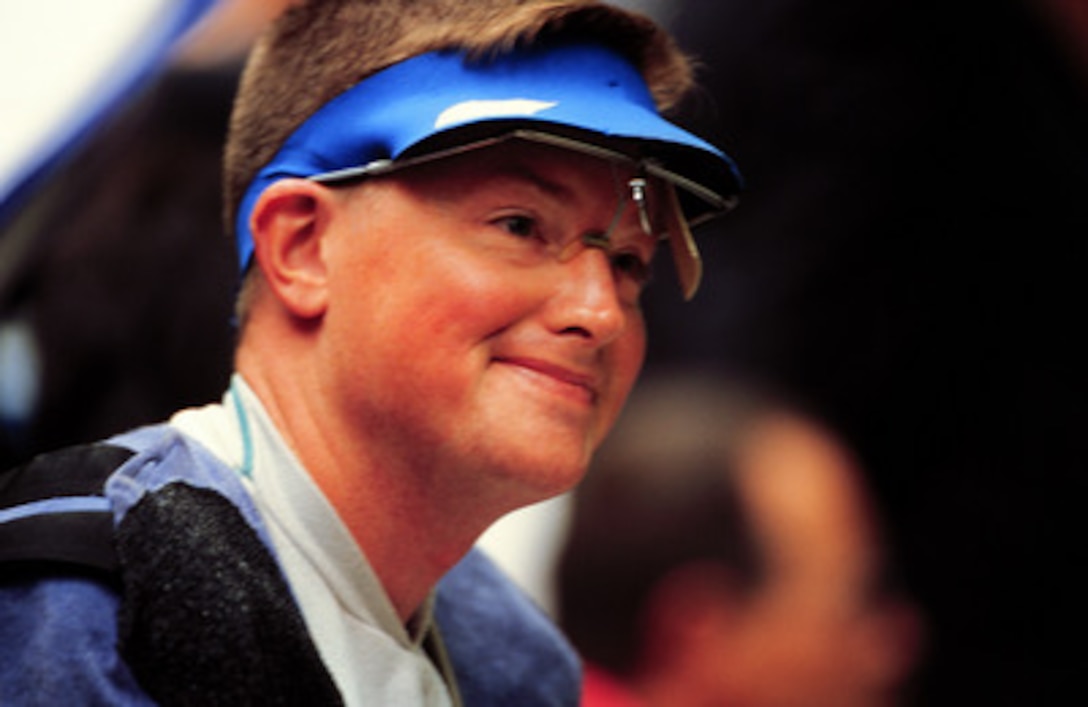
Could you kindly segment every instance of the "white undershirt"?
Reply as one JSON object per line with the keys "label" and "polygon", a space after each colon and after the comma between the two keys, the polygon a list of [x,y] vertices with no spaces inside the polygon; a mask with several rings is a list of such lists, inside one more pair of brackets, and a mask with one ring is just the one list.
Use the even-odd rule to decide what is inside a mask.
{"label": "white undershirt", "polygon": [[380,705],[451,707],[460,701],[422,647],[424,639],[433,628],[433,595],[413,619],[411,633],[406,629],[360,548],[329,502],[282,439],[253,391],[236,373],[222,403],[177,413],[170,423],[199,442],[234,469],[238,470],[260,513],[310,633],[347,706]]}

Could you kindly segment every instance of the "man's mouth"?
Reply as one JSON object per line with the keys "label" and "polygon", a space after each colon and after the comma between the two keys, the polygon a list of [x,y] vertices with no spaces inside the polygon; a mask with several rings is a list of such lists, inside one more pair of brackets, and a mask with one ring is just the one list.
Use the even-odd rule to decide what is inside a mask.
{"label": "man's mouth", "polygon": [[596,404],[599,394],[598,376],[572,367],[540,359],[528,357],[506,357],[497,359],[501,363],[519,368],[532,376],[562,392],[576,396],[591,404]]}

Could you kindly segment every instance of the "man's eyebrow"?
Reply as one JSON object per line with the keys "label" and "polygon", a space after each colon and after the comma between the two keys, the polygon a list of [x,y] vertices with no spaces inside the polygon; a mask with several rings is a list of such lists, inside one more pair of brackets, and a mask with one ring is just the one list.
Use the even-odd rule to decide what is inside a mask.
{"label": "man's eyebrow", "polygon": [[506,163],[496,167],[491,174],[495,179],[506,179],[526,183],[543,192],[553,198],[564,200],[573,197],[573,190],[559,182],[549,179],[528,165],[521,163]]}

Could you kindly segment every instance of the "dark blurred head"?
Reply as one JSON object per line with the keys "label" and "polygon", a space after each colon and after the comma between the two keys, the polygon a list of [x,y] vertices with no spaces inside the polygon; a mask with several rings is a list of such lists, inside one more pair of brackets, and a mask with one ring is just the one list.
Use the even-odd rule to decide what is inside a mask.
{"label": "dark blurred head", "polygon": [[879,538],[878,525],[854,461],[828,431],[786,407],[741,394],[710,378],[686,377],[643,381],[579,492],[569,546],[561,561],[559,591],[561,621],[587,661],[626,681],[652,704],[833,705],[890,705],[914,662],[919,622],[914,608],[894,591]]}

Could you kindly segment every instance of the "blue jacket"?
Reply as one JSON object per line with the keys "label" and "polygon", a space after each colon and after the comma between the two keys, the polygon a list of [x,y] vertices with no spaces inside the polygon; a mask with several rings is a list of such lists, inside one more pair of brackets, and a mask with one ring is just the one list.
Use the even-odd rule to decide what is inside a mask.
{"label": "blue jacket", "polygon": [[[45,455],[21,468],[0,474],[0,705],[338,705],[341,699],[308,634],[256,510],[234,472],[199,445],[167,425],[144,428],[104,442]],[[437,589],[436,618],[443,645],[428,648],[448,655],[465,705],[577,705],[580,681],[578,659],[552,623],[479,552],[474,550],[441,581]]]}

